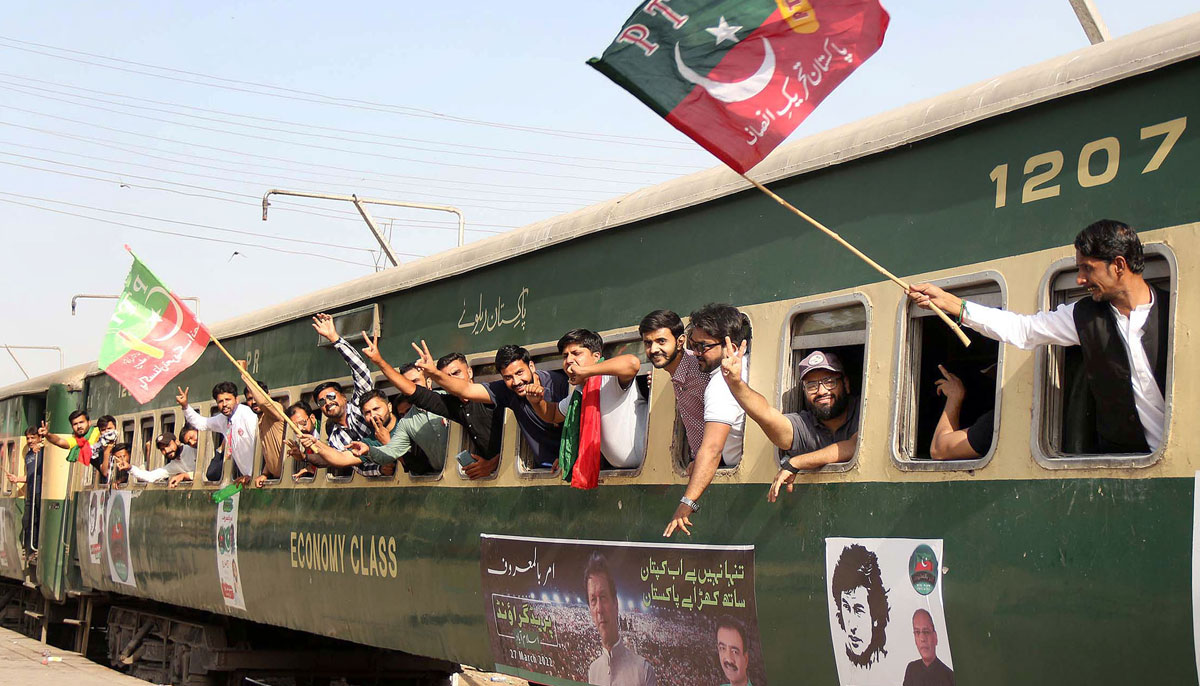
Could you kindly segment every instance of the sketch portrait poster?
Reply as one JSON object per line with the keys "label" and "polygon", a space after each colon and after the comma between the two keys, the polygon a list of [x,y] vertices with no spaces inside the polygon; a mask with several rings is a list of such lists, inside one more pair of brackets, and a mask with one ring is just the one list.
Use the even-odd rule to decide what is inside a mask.
{"label": "sketch portrait poster", "polygon": [[826,543],[826,600],[828,605],[831,643],[841,686],[917,686],[928,683],[954,683],[953,663],[942,599],[944,552],[942,539],[863,538],[827,538]]}
{"label": "sketch portrait poster", "polygon": [[104,513],[105,491],[93,490],[88,493],[87,528],[87,539],[89,560],[91,564],[100,564],[103,547],[103,534],[105,526]]}
{"label": "sketch portrait poster", "polygon": [[754,546],[705,546],[511,537],[486,535],[481,536],[481,576],[489,636],[497,671],[553,686],[606,683],[634,686],[714,686],[748,680],[756,686],[767,686],[754,593]]}
{"label": "sketch portrait poster", "polygon": [[120,490],[110,490],[108,494],[107,507],[105,519],[107,534],[108,564],[112,581],[119,584],[136,586],[134,571],[132,565],[130,542],[130,498],[128,493]]}

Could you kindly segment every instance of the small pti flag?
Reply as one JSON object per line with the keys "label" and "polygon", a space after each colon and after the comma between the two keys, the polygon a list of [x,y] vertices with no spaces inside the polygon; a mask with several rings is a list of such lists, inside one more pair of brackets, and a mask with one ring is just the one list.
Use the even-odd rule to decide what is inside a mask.
{"label": "small pti flag", "polygon": [[636,10],[603,55],[588,62],[739,173],[745,173],[784,140],[829,93],[881,46],[890,17],[876,0],[649,0]]}
{"label": "small pti flag", "polygon": [[138,402],[143,404],[154,398],[160,390],[178,374],[196,361],[204,351],[210,339],[209,333],[190,310],[130,251],[134,261],[122,294],[108,326],[98,361],[99,367],[129,391]]}

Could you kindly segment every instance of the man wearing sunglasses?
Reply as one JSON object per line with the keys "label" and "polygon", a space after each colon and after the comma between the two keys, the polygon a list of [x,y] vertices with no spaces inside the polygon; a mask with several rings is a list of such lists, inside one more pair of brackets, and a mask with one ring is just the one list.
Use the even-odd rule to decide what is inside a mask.
{"label": "man wearing sunglasses", "polygon": [[[689,535],[690,516],[699,510],[699,500],[720,466],[733,467],[739,464],[742,456],[742,439],[746,414],[733,397],[721,373],[724,343],[728,339],[745,348],[751,337],[751,325],[747,316],[731,305],[712,303],[692,312],[686,334],[686,346],[693,354],[700,369],[708,378],[703,397],[703,438],[692,462],[688,467],[689,483],[663,535],[668,538],[678,529]],[[748,371],[744,365],[740,373]]]}
{"label": "man wearing sunglasses", "polygon": [[734,397],[750,418],[757,423],[767,436],[783,453],[781,468],[768,493],[768,502],[775,502],[781,488],[786,484],[788,492],[792,492],[796,474],[803,470],[814,470],[826,465],[850,460],[855,452],[859,422],[859,397],[851,394],[842,363],[836,355],[818,350],[812,352],[801,361],[799,367],[800,386],[803,393],[805,409],[798,413],[782,413],[769,405],[765,398],[745,383],[742,368],[745,348],[726,341],[722,363],[722,373]]}
{"label": "man wearing sunglasses", "polygon": [[[342,357],[351,371],[354,389],[351,397],[347,399],[340,383],[333,381],[324,382],[316,387],[313,400],[316,407],[328,420],[328,445],[338,452],[347,452],[351,442],[375,437],[375,433],[363,415],[361,408],[361,400],[374,389],[370,370],[355,348],[337,333],[332,316],[321,312],[313,317],[313,327],[317,333],[328,340]],[[378,476],[384,473],[378,464],[364,463],[353,468],[366,476]],[[348,470],[333,467],[333,472],[338,475],[348,474]],[[316,454],[314,463],[322,459]]]}

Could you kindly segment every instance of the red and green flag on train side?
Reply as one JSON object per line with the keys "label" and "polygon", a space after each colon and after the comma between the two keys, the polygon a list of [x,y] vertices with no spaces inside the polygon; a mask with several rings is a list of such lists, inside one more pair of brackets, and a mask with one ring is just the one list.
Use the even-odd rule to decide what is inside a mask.
{"label": "red and green flag on train side", "polygon": [[140,403],[147,403],[178,374],[196,361],[204,351],[210,339],[209,332],[175,294],[170,291],[131,251],[133,263],[121,295],[106,332],[98,361],[99,367],[124,387]]}
{"label": "red and green flag on train side", "polygon": [[780,144],[829,93],[881,47],[890,18],[876,0],[650,0],[640,5],[602,56],[588,62],[740,174],[746,172]]}

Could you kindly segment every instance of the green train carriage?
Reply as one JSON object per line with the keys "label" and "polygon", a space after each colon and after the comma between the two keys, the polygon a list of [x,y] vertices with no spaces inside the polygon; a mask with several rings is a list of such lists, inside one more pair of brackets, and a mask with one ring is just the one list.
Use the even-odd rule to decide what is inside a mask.
{"label": "green train carriage", "polygon": [[[1072,297],[1073,234],[1099,217],[1123,218],[1138,227],[1150,257],[1148,275],[1173,293],[1165,444],[1150,456],[1101,456],[1070,453],[1070,354],[1055,350],[1026,352],[981,341],[967,350],[956,347],[940,324],[911,309],[902,292],[724,169],[713,169],[243,316],[214,327],[214,333],[286,402],[302,399],[321,380],[347,376],[337,352],[318,345],[307,318],[320,310],[339,314],[347,332],[374,327],[384,355],[395,363],[410,358],[409,341],[425,339],[433,352],[463,350],[482,375],[499,345],[520,342],[551,366],[553,343],[567,329],[584,325],[627,348],[641,315],[660,306],[684,312],[710,301],[734,302],[748,314],[755,329],[749,383],[782,406],[795,406],[794,366],[806,349],[831,346],[845,353],[864,406],[855,459],[801,477],[795,493],[770,506],[764,496],[777,468],[777,452],[757,428],[747,428],[741,465],[719,472],[704,496],[690,544],[753,544],[766,676],[775,683],[837,682],[827,613],[824,538],[910,537],[944,539],[946,636],[963,683],[1197,683],[1191,598],[1192,518],[1198,457],[1188,448],[1187,422],[1200,400],[1188,380],[1198,376],[1191,326],[1200,308],[1194,286],[1200,254],[1200,145],[1193,131],[1200,107],[1200,14],[1122,38],[783,147],[753,174],[913,282],[928,280],[1020,312],[1032,312]],[[130,556],[136,587],[113,583],[106,564],[88,560],[86,528],[90,470],[55,468],[62,496],[44,499],[43,516],[57,505],[66,517],[42,529],[43,557],[49,536],[61,535],[64,566],[39,580],[48,599],[100,591],[133,608],[140,602],[237,618],[454,663],[491,665],[480,579],[480,533],[633,541],[657,541],[687,481],[678,453],[673,397],[665,375],[652,372],[649,385],[648,457],[640,469],[605,473],[594,492],[570,490],[551,474],[525,468],[515,421],[506,417],[501,467],[490,480],[467,481],[452,466],[433,478],[285,480],[239,496],[238,547],[246,610],[230,609],[223,599],[214,556],[212,493],[231,479],[174,490],[156,484],[130,487]],[[993,448],[981,459],[946,463],[927,460],[928,418],[940,408],[928,370],[942,358],[972,368],[995,363],[996,382],[975,381],[972,392],[997,409]],[[114,414],[138,461],[154,466],[159,457],[141,455],[143,439],[183,420],[168,393],[141,407],[93,367],[79,395],[71,379],[48,378],[43,392],[54,432],[68,432],[64,410],[83,404],[94,414]],[[386,542],[387,564],[315,556],[296,547],[332,534]],[[211,349],[177,380],[197,392],[232,376],[227,361]],[[458,452],[462,433],[452,425],[448,455]],[[201,434],[201,459],[213,455],[212,436]],[[50,447],[48,464],[61,464],[62,451]],[[23,396],[5,389],[0,402]]]}

